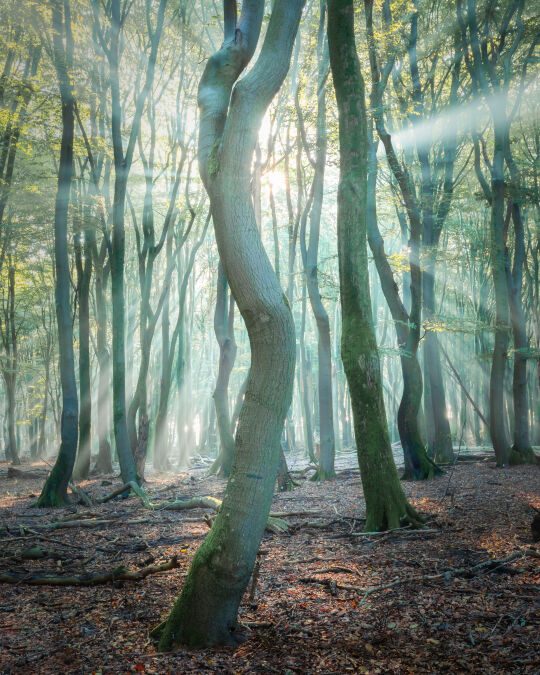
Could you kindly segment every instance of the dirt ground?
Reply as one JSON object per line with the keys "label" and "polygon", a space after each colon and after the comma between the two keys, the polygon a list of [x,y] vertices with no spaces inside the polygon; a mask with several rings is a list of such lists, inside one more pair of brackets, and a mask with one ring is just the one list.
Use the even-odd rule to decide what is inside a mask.
{"label": "dirt ground", "polygon": [[[266,534],[260,548],[260,572],[252,600],[247,593],[240,610],[240,620],[249,627],[249,639],[239,648],[157,654],[148,632],[165,617],[181,587],[194,553],[208,529],[203,518],[208,509],[147,511],[135,496],[91,507],[79,505],[59,510],[31,509],[45,476],[45,464],[19,467],[40,474],[40,478],[7,478],[7,464],[0,464],[0,572],[20,575],[16,584],[0,583],[0,674],[95,673],[348,673],[539,673],[539,545],[533,544],[530,527],[535,507],[540,509],[539,472],[537,467],[495,468],[491,459],[463,461],[438,479],[424,483],[403,483],[410,500],[427,518],[427,532],[405,531],[360,537],[364,507],[358,471],[343,469],[335,481],[319,484],[307,481],[290,493],[275,494],[273,510],[303,514],[286,517],[291,531],[280,535]],[[24,583],[32,574],[89,575],[115,570],[120,564],[132,571],[169,560],[177,555],[178,568],[153,574],[139,581],[114,581],[91,587],[30,586]],[[222,496],[225,482],[207,477],[202,466],[191,475],[151,475],[145,489],[153,502],[207,495]],[[111,477],[95,477],[80,486],[94,499],[105,496],[121,484]],[[88,520],[88,527],[42,528],[46,523]],[[38,547],[47,557],[35,560],[23,559],[24,551]]]}

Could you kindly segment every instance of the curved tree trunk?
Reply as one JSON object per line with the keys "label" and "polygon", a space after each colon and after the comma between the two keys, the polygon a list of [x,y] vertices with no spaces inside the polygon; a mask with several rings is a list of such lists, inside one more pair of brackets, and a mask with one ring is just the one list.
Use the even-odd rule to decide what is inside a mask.
{"label": "curved tree trunk", "polygon": [[122,121],[123,116],[119,78],[121,33],[124,20],[120,0],[111,0],[106,9],[110,14],[111,23],[110,44],[107,54],[110,70],[112,108],[111,113],[111,133],[114,156],[115,177],[114,186],[112,247],[110,258],[112,301],[112,368],[113,390],[113,421],[116,449],[124,483],[135,481],[137,477],[129,435],[126,405],[125,315],[124,272],[125,248],[125,208],[128,178],[131,167],[136,140],[140,129],[142,115],[153,83],[157,54],[163,26],[165,9],[167,0],[159,0],[155,30],[148,24],[150,48],[143,87],[136,98],[135,110],[125,150],[123,138]]}
{"label": "curved tree trunk", "polygon": [[264,10],[264,0],[245,1],[240,19],[236,25],[236,2],[225,2],[225,40],[221,49],[210,58],[200,82],[199,95],[201,118],[199,141],[199,159],[201,174],[210,197],[216,238],[224,271],[237,305],[246,324],[251,346],[251,368],[244,402],[239,419],[233,464],[223,503],[209,534],[195,555],[181,594],[161,631],[159,649],[165,651],[178,644],[196,646],[236,643],[237,610],[248,583],[269,513],[277,471],[281,431],[292,397],[295,356],[294,325],[291,310],[260,240],[251,198],[250,181],[251,162],[262,117],[286,75],[303,4],[301,0],[275,0],[263,47],[256,64],[231,92],[234,83],[251,58],[257,43]]}
{"label": "curved tree trunk", "polygon": [[[379,358],[372,315],[367,254],[366,230],[368,154],[368,140],[363,80],[357,54],[354,35],[354,11],[353,0],[328,0],[328,35],[330,58],[339,114],[340,164],[340,179],[338,193],[338,252],[342,313],[342,335],[341,352],[352,402],[358,458],[366,504],[366,529],[370,531],[400,527],[403,523],[420,524],[420,518],[407,502],[401,486],[393,458],[388,432],[381,380]],[[375,192],[370,195],[373,210]]]}

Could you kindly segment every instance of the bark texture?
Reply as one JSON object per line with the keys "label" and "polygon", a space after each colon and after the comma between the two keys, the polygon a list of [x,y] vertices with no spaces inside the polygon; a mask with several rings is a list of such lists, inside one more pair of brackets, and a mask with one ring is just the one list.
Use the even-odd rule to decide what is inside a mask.
{"label": "bark texture", "polygon": [[177,645],[202,646],[237,643],[237,610],[248,583],[269,513],[276,476],[283,423],[291,401],[295,358],[294,325],[290,308],[261,242],[251,198],[250,175],[252,158],[262,117],[286,75],[303,4],[301,0],[275,0],[261,54],[248,75],[234,86],[237,79],[251,58],[258,41],[264,8],[263,0],[245,0],[238,24],[235,2],[225,2],[225,39],[221,49],[209,59],[199,85],[199,105],[201,112],[199,143],[199,162],[201,174],[210,198],[216,238],[225,274],[237,305],[247,327],[251,349],[251,368],[244,401],[238,423],[233,464],[223,503],[209,534],[197,552],[182,591],[161,632],[159,649],[165,651]]}
{"label": "bark texture", "polygon": [[354,9],[352,0],[328,0],[328,36],[331,66],[339,112],[340,178],[338,193],[338,247],[342,316],[341,353],[351,398],[359,464],[366,503],[366,531],[374,531],[398,527],[406,523],[416,525],[420,523],[420,518],[406,501],[393,459],[386,421],[378,351],[372,317],[368,267],[366,229],[368,156],[368,140],[363,78],[360,69],[354,37]]}
{"label": "bark texture", "polygon": [[62,396],[61,439],[60,450],[54,466],[46,481],[36,505],[40,507],[65,506],[67,499],[67,489],[75,461],[78,437],[78,402],[73,345],[73,333],[70,300],[70,278],[68,248],[68,211],[73,173],[74,101],[69,71],[73,56],[73,43],[69,5],[68,1],[52,0],[52,10],[54,59],[61,96],[62,112],[62,131],[57,192],[55,204],[55,268],[56,274],[55,295],[59,348],[59,366]]}

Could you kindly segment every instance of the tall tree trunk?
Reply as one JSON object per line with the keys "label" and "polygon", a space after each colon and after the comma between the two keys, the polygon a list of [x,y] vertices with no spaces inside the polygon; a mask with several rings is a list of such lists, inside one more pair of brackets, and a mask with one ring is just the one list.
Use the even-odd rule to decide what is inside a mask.
{"label": "tall tree trunk", "polygon": [[[398,428],[404,454],[405,470],[403,477],[410,480],[420,480],[427,479],[440,472],[439,467],[428,457],[419,429],[418,418],[423,390],[421,369],[418,360],[418,348],[420,337],[422,302],[422,272],[420,264],[421,221],[418,207],[408,171],[398,160],[391,136],[386,129],[382,107],[382,93],[394,62],[390,60],[382,74],[379,71],[373,27],[373,0],[365,0],[366,22],[372,81],[370,103],[379,137],[383,144],[389,166],[398,185],[406,207],[410,227],[409,250],[410,285],[410,311],[406,310],[399,295],[399,291],[384,251],[384,243],[377,225],[377,219],[368,213],[368,238],[385,297],[393,319],[398,341],[403,379],[403,391],[398,413]],[[376,172],[376,160],[371,161],[371,170]],[[373,141],[370,154],[377,153]],[[374,193],[375,183],[370,191]]]}
{"label": "tall tree trunk", "polygon": [[84,234],[74,236],[84,236],[84,262],[81,243],[76,242],[76,262],[78,278],[79,313],[79,375],[80,397],[79,422],[79,441],[78,452],[73,472],[76,479],[85,479],[89,476],[91,455],[91,374],[90,351],[90,321],[89,304],[90,286],[92,270],[92,256],[91,235],[86,229]]}
{"label": "tall tree trunk", "polygon": [[40,417],[40,423],[39,438],[37,451],[37,455],[40,459],[45,456],[46,439],[45,435],[48,404],[49,384],[50,378],[51,338],[50,334],[48,332],[46,337],[47,343],[45,354],[45,377],[43,401],[42,411]]}
{"label": "tall tree trunk", "polygon": [[[338,105],[340,152],[340,179],[338,191],[338,253],[342,314],[342,334],[341,353],[352,402],[358,458],[366,504],[366,529],[370,531],[399,527],[406,522],[415,525],[420,524],[420,518],[408,503],[402,489],[392,455],[385,413],[378,352],[373,324],[369,282],[366,234],[368,159],[368,139],[363,79],[357,54],[354,33],[354,0],[328,0],[328,39],[332,72]],[[375,193],[370,195],[374,209]]]}
{"label": "tall tree trunk", "polygon": [[67,500],[67,489],[75,461],[78,436],[78,402],[74,360],[72,318],[70,304],[70,279],[68,245],[68,212],[73,174],[74,102],[70,72],[73,58],[73,43],[69,1],[51,0],[53,28],[54,61],[60,90],[62,107],[62,131],[58,180],[55,208],[55,268],[56,274],[55,295],[59,350],[59,365],[62,396],[61,443],[56,462],[46,481],[36,505],[40,507],[64,506]]}
{"label": "tall tree trunk", "polygon": [[14,373],[4,374],[6,393],[7,423],[7,436],[6,457],[12,464],[16,465],[20,464],[20,460],[17,445],[15,408],[16,410],[16,379]]}
{"label": "tall tree trunk", "polygon": [[318,45],[319,57],[317,127],[313,185],[313,196],[310,215],[310,225],[309,242],[306,249],[304,220],[302,224],[301,241],[302,255],[311,307],[316,321],[318,342],[318,407],[319,413],[320,451],[319,466],[312,480],[326,480],[335,477],[334,465],[335,447],[332,394],[332,372],[330,330],[329,318],[321,298],[318,282],[318,256],[320,233],[321,214],[324,194],[324,178],[326,159],[327,135],[326,124],[326,81],[328,65],[327,44],[325,38],[325,2],[321,1]]}
{"label": "tall tree trunk", "polygon": [[108,277],[108,266],[104,266],[105,247],[103,246],[98,258],[97,248],[94,248],[96,315],[96,331],[97,355],[99,367],[98,380],[98,408],[97,412],[98,438],[98,455],[95,467],[97,471],[104,473],[113,473],[110,438],[111,384],[111,363],[109,351],[107,345],[107,308],[105,296],[105,289]]}
{"label": "tall tree trunk", "polygon": [[[168,366],[170,355],[170,289],[167,290],[162,312],[161,333],[161,370],[159,396],[158,408],[154,433],[153,462],[154,469],[162,471],[168,469],[168,459],[167,455],[168,445],[166,421],[170,388],[170,374],[168,374]],[[172,246],[173,240],[172,231],[169,230],[166,247],[166,263],[168,267],[172,259]]]}
{"label": "tall tree trunk", "polygon": [[250,180],[251,162],[262,117],[286,75],[303,4],[302,0],[275,0],[260,56],[250,72],[231,90],[256,49],[264,10],[264,0],[244,1],[240,21],[236,24],[236,2],[225,2],[225,38],[222,48],[209,59],[199,86],[201,117],[199,140],[199,162],[202,177],[210,197],[215,233],[223,268],[236,303],[246,324],[251,346],[251,365],[249,379],[237,430],[234,460],[223,503],[209,534],[195,555],[181,594],[161,631],[159,649],[165,651],[178,644],[196,646],[237,643],[237,610],[248,583],[268,517],[276,478],[282,428],[292,397],[295,356],[294,324],[290,308],[261,242],[251,199]]}
{"label": "tall tree trunk", "polygon": [[494,149],[491,180],[491,224],[490,257],[495,299],[495,336],[490,378],[490,433],[498,466],[504,466],[509,463],[510,447],[504,420],[504,380],[509,340],[509,302],[505,268],[504,211],[504,133],[496,117],[494,132]]}
{"label": "tall tree trunk", "polygon": [[237,348],[234,336],[234,298],[228,303],[228,284],[223,270],[223,266],[220,262],[218,269],[216,304],[214,319],[214,330],[220,350],[218,373],[216,384],[213,396],[216,413],[216,418],[220,440],[220,451],[209,472],[228,477],[230,473],[233,460],[235,442],[232,429],[229,408],[229,380],[234,364]]}
{"label": "tall tree trunk", "polygon": [[301,323],[299,339],[300,363],[300,378],[299,378],[301,402],[302,416],[304,423],[304,430],[305,444],[309,458],[312,463],[317,464],[318,462],[315,452],[313,436],[313,428],[310,401],[310,364],[306,352],[305,340],[306,324],[306,303],[307,305],[306,283],[302,283],[302,296]]}
{"label": "tall tree trunk", "polygon": [[[536,459],[530,443],[529,430],[529,410],[527,392],[527,360],[529,352],[529,339],[527,333],[526,322],[522,300],[523,267],[526,255],[525,248],[524,227],[521,206],[519,198],[513,197],[511,203],[511,215],[514,228],[514,253],[512,269],[507,268],[507,279],[510,315],[514,344],[513,391],[514,417],[514,425],[513,444],[509,458],[510,464],[535,463]],[[509,137],[506,138],[505,157],[512,181],[513,194],[519,194],[519,171],[513,159]]]}
{"label": "tall tree trunk", "polygon": [[125,207],[128,175],[131,167],[136,140],[139,132],[143,111],[152,87],[159,44],[163,26],[165,9],[167,0],[160,0],[155,29],[148,23],[150,49],[143,87],[136,98],[135,111],[125,152],[122,129],[122,109],[119,80],[120,40],[123,23],[120,0],[111,0],[110,7],[111,28],[109,48],[107,54],[109,60],[112,104],[111,117],[111,126],[115,173],[113,207],[113,221],[112,246],[110,257],[112,301],[112,349],[113,393],[113,420],[116,448],[121,470],[122,478],[125,483],[138,479],[128,432],[126,405],[125,317],[124,271],[125,249]]}

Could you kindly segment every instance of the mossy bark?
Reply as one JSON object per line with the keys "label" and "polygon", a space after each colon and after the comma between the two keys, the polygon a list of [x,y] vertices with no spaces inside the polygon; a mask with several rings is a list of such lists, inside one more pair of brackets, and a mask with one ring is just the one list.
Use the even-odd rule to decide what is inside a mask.
{"label": "mossy bark", "polygon": [[363,80],[357,54],[354,35],[354,10],[352,0],[330,0],[328,4],[328,36],[331,65],[339,112],[340,178],[338,193],[338,254],[342,311],[342,332],[341,355],[350,391],[359,464],[366,503],[366,530],[374,531],[397,527],[407,523],[416,526],[421,523],[421,519],[407,502],[400,483],[391,450],[384,405],[379,359],[372,316],[367,253],[367,196],[368,140]]}
{"label": "mossy bark", "polygon": [[421,370],[416,355],[401,355],[401,362],[403,378],[403,393],[398,412],[398,428],[403,450],[405,469],[401,479],[408,480],[426,480],[442,473],[441,469],[428,455],[420,433],[418,422],[418,413],[420,408],[422,395],[422,383]]}

